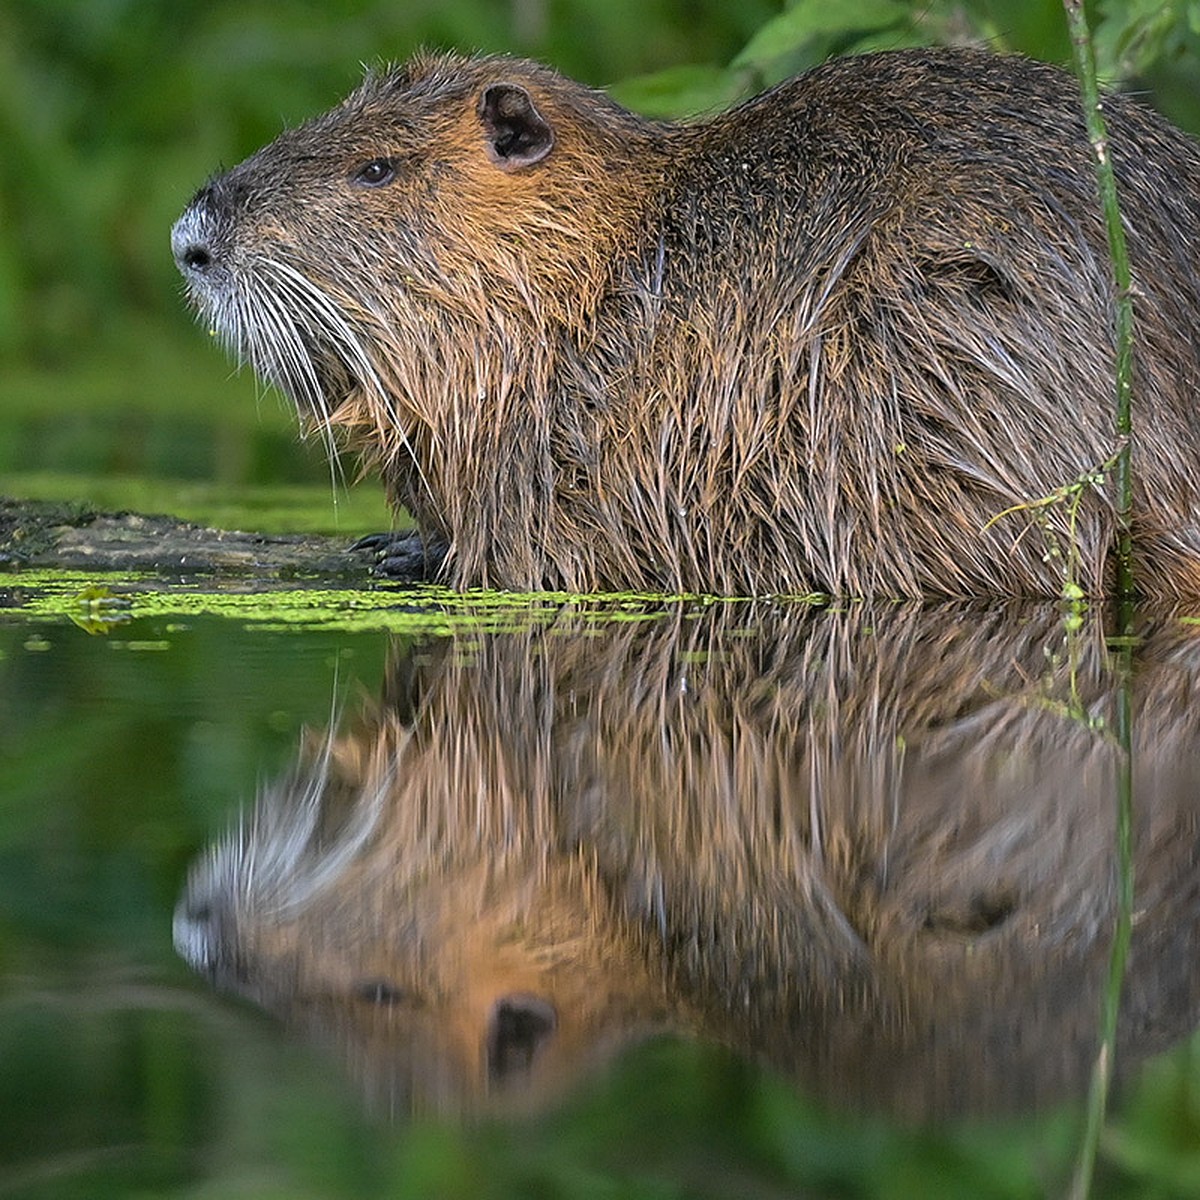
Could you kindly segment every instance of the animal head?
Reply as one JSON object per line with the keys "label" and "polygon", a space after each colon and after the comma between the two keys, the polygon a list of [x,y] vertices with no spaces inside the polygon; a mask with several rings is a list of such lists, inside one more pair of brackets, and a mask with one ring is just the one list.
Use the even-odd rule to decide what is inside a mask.
{"label": "animal head", "polygon": [[233,352],[320,421],[354,424],[356,400],[380,409],[403,432],[438,423],[435,378],[450,356],[472,361],[480,345],[510,332],[520,342],[529,323],[578,325],[602,283],[613,243],[631,221],[636,202],[625,177],[651,127],[602,96],[533,63],[507,58],[424,55],[399,67],[372,72],[355,92],[327,113],[292,129],[199,191],[172,230],[172,249],[194,305]]}

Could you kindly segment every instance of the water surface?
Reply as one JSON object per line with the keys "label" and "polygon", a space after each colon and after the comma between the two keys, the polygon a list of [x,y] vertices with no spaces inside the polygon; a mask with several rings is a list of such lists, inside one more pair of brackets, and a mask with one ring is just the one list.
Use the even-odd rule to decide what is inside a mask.
{"label": "water surface", "polygon": [[1121,704],[1131,715],[1133,942],[1117,1028],[1115,1106],[1103,1141],[1097,1194],[1188,1194],[1198,1167],[1200,1103],[1191,1046],[1200,1018],[1200,787],[1200,639],[1184,613],[1139,613],[1134,644],[1111,644],[1099,613],[1075,623],[1055,606],[817,606],[801,603],[509,600],[387,593],[309,596],[286,621],[278,605],[141,592],[106,634],[90,634],[22,588],[0,627],[0,954],[6,980],[0,1018],[4,1087],[0,1195],[185,1194],[504,1194],[775,1195],[1061,1194],[1075,1164],[1119,907],[1117,830]]}

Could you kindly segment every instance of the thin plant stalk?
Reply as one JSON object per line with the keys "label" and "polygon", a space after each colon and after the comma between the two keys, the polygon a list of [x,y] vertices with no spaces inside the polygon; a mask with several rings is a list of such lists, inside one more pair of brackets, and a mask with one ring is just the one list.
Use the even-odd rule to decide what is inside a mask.
{"label": "thin plant stalk", "polygon": [[1082,0],[1063,0],[1081,89],[1084,116],[1095,159],[1099,193],[1102,204],[1115,283],[1115,375],[1116,379],[1115,420],[1118,448],[1115,472],[1115,501],[1118,537],[1115,588],[1117,601],[1129,599],[1134,593],[1134,582],[1131,522],[1132,498],[1131,433],[1132,429],[1133,309],[1130,266],[1097,80],[1094,49]]}
{"label": "thin plant stalk", "polygon": [[[1116,676],[1115,730],[1120,756],[1116,785],[1116,905],[1112,946],[1099,1023],[1099,1046],[1090,1081],[1084,1133],[1069,1194],[1070,1200],[1088,1200],[1103,1130],[1113,1071],[1121,995],[1131,942],[1134,893],[1133,846],[1132,668],[1133,638],[1124,635],[1116,646],[1112,668]],[[1122,633],[1129,634],[1128,609],[1122,624]]]}

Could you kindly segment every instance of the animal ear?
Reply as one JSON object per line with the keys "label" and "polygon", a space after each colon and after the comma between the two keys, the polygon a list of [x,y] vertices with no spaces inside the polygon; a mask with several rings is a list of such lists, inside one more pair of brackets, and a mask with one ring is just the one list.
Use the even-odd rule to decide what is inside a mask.
{"label": "animal ear", "polygon": [[554,148],[554,131],[537,109],[529,93],[516,84],[501,83],[487,86],[480,99],[477,112],[485,134],[488,156],[495,165],[506,171],[515,171],[541,161]]}
{"label": "animal ear", "polygon": [[557,1027],[557,1014],[552,1004],[543,998],[527,994],[512,994],[495,1001],[490,1015],[486,1037],[487,1073],[491,1084],[500,1085],[517,1082],[527,1077],[537,1056],[552,1040]]}

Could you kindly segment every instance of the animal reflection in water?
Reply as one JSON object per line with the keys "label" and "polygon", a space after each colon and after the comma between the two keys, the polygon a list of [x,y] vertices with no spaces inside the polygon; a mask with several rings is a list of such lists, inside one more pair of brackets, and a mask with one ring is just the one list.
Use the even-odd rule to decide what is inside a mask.
{"label": "animal reflection in water", "polygon": [[[1054,610],[853,609],[843,613],[718,605],[603,631],[564,611],[551,629],[427,644],[395,654],[381,703],[355,727],[305,744],[292,773],[264,790],[244,827],[218,843],[195,866],[175,916],[175,942],[188,962],[324,1043],[335,1043],[374,1104],[391,1111],[470,1112],[546,1097],[627,1042],[664,1030],[717,1040],[772,1064],[827,1101],[872,1106],[906,1119],[1034,1106],[1081,1093],[1096,1051],[1096,1027],[1115,917],[1115,789],[1121,754],[1112,734],[1117,689],[1099,629],[1067,637]],[[1117,1064],[1167,1046],[1197,1023],[1200,638],[1165,620],[1135,650],[1133,681],[1136,913]]]}

